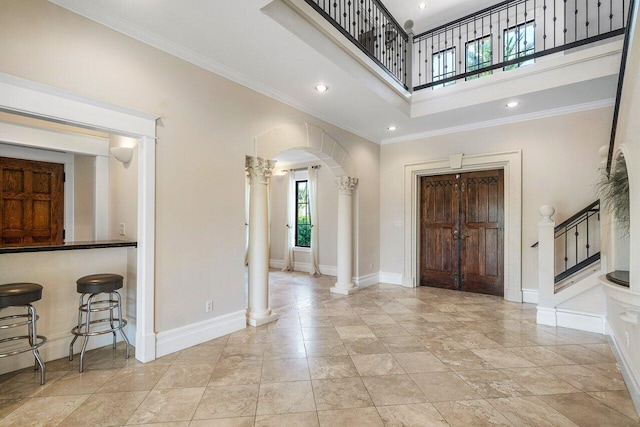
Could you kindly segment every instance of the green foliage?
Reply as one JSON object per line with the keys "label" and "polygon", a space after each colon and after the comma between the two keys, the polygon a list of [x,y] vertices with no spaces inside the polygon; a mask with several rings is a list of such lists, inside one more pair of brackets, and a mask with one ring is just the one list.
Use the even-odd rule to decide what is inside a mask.
{"label": "green foliage", "polygon": [[[310,247],[311,241],[311,224],[298,224],[298,231],[296,239],[296,246],[303,247]],[[309,223],[309,216],[304,219]]]}
{"label": "green foliage", "polygon": [[604,169],[596,185],[597,193],[602,203],[614,217],[622,228],[628,232],[630,227],[630,211],[629,184],[626,163],[624,158],[621,154],[616,161],[615,164],[608,177]]}

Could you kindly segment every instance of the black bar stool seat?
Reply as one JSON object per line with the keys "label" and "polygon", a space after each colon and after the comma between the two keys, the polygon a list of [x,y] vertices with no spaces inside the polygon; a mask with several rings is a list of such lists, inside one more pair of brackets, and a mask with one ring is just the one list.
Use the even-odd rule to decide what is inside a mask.
{"label": "black bar stool seat", "polygon": [[[78,337],[84,337],[82,348],[80,355],[79,372],[83,372],[84,366],[84,359],[89,337],[109,333],[113,333],[113,348],[116,349],[116,332],[120,332],[126,346],[126,358],[129,358],[129,342],[123,330],[127,323],[122,314],[121,295],[116,291],[123,287],[123,276],[109,273],[87,275],[77,280],[77,292],[81,294],[78,309],[78,325],[71,330],[74,337],[69,347],[69,360],[73,360],[73,347]],[[96,319],[92,318],[93,314],[109,311],[109,316]],[[100,294],[108,295],[108,299],[96,299]],[[114,310],[118,312],[114,317]]]}
{"label": "black bar stool seat", "polygon": [[[37,335],[36,322],[39,317],[31,303],[40,300],[42,297],[43,286],[33,283],[12,283],[0,285],[0,309],[12,307],[27,307],[27,314],[17,314],[0,317],[0,331],[23,326],[27,326],[28,331],[27,335],[19,335],[7,337],[0,339],[0,359],[30,351],[32,351],[35,358],[35,369],[41,371],[41,385],[45,384],[46,367],[39,354],[38,348],[42,346],[47,340],[45,336]],[[27,341],[28,345],[18,346],[11,346],[5,347],[5,344],[17,342],[22,340]]]}

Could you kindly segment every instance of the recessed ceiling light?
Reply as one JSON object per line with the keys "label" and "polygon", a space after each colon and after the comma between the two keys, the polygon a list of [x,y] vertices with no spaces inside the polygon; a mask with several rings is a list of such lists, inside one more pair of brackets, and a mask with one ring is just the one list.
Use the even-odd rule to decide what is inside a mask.
{"label": "recessed ceiling light", "polygon": [[388,129],[389,131],[393,131],[397,130],[397,127],[392,125],[393,126],[389,126]]}
{"label": "recessed ceiling light", "polygon": [[517,107],[516,106],[520,103],[517,101],[511,101],[506,104],[506,107],[511,108]]}
{"label": "recessed ceiling light", "polygon": [[420,3],[418,7],[422,10],[426,8],[426,3]]}
{"label": "recessed ceiling light", "polygon": [[322,93],[327,91],[328,90],[328,86],[324,84],[321,83],[321,84],[316,85],[315,89],[319,92]]}

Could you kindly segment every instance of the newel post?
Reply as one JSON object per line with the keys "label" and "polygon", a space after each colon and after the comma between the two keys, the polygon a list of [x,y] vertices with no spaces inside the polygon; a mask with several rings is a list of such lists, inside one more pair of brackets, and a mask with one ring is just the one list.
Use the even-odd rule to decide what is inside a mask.
{"label": "newel post", "polygon": [[555,208],[545,205],[540,207],[539,212],[543,217],[538,223],[538,298],[537,323],[552,326],[556,326],[556,311],[554,306],[555,282],[555,223],[551,217],[555,212]]}

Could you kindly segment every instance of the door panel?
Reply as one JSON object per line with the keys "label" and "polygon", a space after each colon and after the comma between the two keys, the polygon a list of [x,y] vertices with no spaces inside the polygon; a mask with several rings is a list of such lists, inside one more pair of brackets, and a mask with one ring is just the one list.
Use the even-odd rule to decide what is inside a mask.
{"label": "door panel", "polygon": [[0,201],[0,246],[21,246],[41,244],[60,244],[64,241],[62,237],[64,220],[63,211],[63,204],[64,200],[63,185],[64,166],[60,164],[5,158],[0,158],[0,180],[1,184]]}
{"label": "door panel", "polygon": [[502,296],[504,292],[503,265],[503,239],[504,183],[502,170],[496,170],[430,177],[422,177],[420,183],[420,285],[454,289]]}
{"label": "door panel", "polygon": [[504,296],[503,271],[503,195],[503,170],[466,173],[461,176],[461,186],[463,190],[461,194],[461,290]]}
{"label": "door panel", "polygon": [[421,265],[420,284],[422,285],[453,289],[457,289],[458,255],[458,250],[456,242],[453,238],[453,232],[457,226],[459,216],[456,174],[436,177],[421,177],[421,213],[420,217],[421,227],[421,242],[420,251]]}

